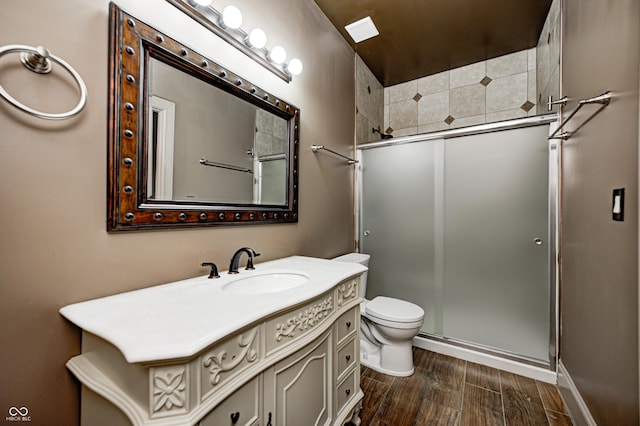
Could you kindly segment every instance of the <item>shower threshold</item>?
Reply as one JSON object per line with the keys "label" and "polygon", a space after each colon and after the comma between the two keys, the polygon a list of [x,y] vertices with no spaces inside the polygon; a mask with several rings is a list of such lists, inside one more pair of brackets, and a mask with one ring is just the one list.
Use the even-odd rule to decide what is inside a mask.
{"label": "shower threshold", "polygon": [[554,358],[552,362],[530,358],[509,352],[472,343],[465,341],[433,335],[421,332],[413,339],[413,345],[417,347],[483,365],[549,383],[556,384],[557,380],[556,363]]}

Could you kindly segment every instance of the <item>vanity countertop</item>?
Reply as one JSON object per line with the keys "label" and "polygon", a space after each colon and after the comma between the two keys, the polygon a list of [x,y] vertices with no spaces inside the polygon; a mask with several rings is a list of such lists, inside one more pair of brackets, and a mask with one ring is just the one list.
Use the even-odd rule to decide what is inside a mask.
{"label": "vanity countertop", "polygon": [[[193,356],[203,349],[235,331],[267,316],[309,300],[327,291],[340,282],[359,275],[368,269],[360,264],[341,262],[309,257],[295,256],[257,264],[254,271],[241,270],[238,275],[230,275],[223,271],[220,279],[209,279],[204,276],[174,282],[69,305],[59,309],[63,316],[84,330],[100,337],[117,347],[128,362],[135,363]],[[285,271],[305,274],[310,280],[303,286],[272,293],[238,294],[223,290],[224,286],[236,280],[270,272],[276,273]]]}

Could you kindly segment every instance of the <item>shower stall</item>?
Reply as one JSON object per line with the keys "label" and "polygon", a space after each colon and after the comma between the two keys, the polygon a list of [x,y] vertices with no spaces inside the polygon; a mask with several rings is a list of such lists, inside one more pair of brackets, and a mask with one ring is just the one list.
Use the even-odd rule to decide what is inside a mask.
{"label": "shower stall", "polygon": [[527,118],[359,145],[359,251],[371,254],[367,298],[384,295],[411,301],[425,310],[425,321],[418,339],[462,348],[550,370],[555,370],[556,345],[556,209],[559,148],[553,140],[547,140],[556,115]]}

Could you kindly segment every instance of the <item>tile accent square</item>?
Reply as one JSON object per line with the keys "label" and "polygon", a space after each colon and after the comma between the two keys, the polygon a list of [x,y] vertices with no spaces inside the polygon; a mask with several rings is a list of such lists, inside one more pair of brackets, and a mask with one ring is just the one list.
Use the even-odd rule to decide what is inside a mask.
{"label": "tile accent square", "polygon": [[527,100],[524,104],[520,106],[521,109],[527,112],[531,110],[531,109],[536,105],[531,102]]}
{"label": "tile accent square", "polygon": [[449,125],[454,122],[455,118],[450,115],[445,118],[444,122]]}
{"label": "tile accent square", "polygon": [[413,99],[415,102],[419,102],[422,97],[423,96],[419,93],[415,93],[417,94],[413,97]]}
{"label": "tile accent square", "polygon": [[387,127],[385,131],[386,134],[390,134],[393,133],[394,129],[390,127]]}
{"label": "tile accent square", "polygon": [[486,87],[487,86],[491,83],[492,79],[490,77],[486,76],[480,81],[480,85],[481,84]]}

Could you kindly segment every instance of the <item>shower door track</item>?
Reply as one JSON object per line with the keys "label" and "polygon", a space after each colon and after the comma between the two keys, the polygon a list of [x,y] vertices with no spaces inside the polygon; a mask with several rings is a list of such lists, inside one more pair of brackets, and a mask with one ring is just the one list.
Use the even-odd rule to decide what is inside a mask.
{"label": "shower door track", "polygon": [[542,115],[477,125],[428,133],[401,137],[357,145],[356,149],[361,150],[391,146],[409,143],[420,142],[437,139],[446,139],[456,137],[467,136],[506,130],[523,128],[547,124],[557,121],[557,114],[546,114]]}
{"label": "shower door track", "polygon": [[[420,332],[417,337],[498,357],[531,366],[546,369],[555,372],[557,368],[558,344],[558,296],[559,282],[558,251],[559,243],[558,239],[559,211],[558,203],[561,174],[561,144],[554,140],[550,140],[549,173],[549,219],[550,239],[553,243],[550,248],[549,270],[550,296],[550,321],[549,362],[547,362],[502,350],[455,339]],[[554,113],[503,121],[401,137],[363,144],[356,145],[356,159],[362,164],[362,150],[440,139],[447,139],[536,126],[550,124],[550,135],[557,126],[558,115]],[[362,193],[362,169],[360,165],[356,174],[356,182],[357,192],[355,233],[356,237],[355,246],[360,251],[360,233],[361,209],[360,205]]]}
{"label": "shower door track", "polygon": [[551,370],[551,363],[510,352],[458,339],[426,333],[421,331],[417,337],[453,346],[460,348],[467,349],[480,353],[518,362],[524,364],[535,367]]}

